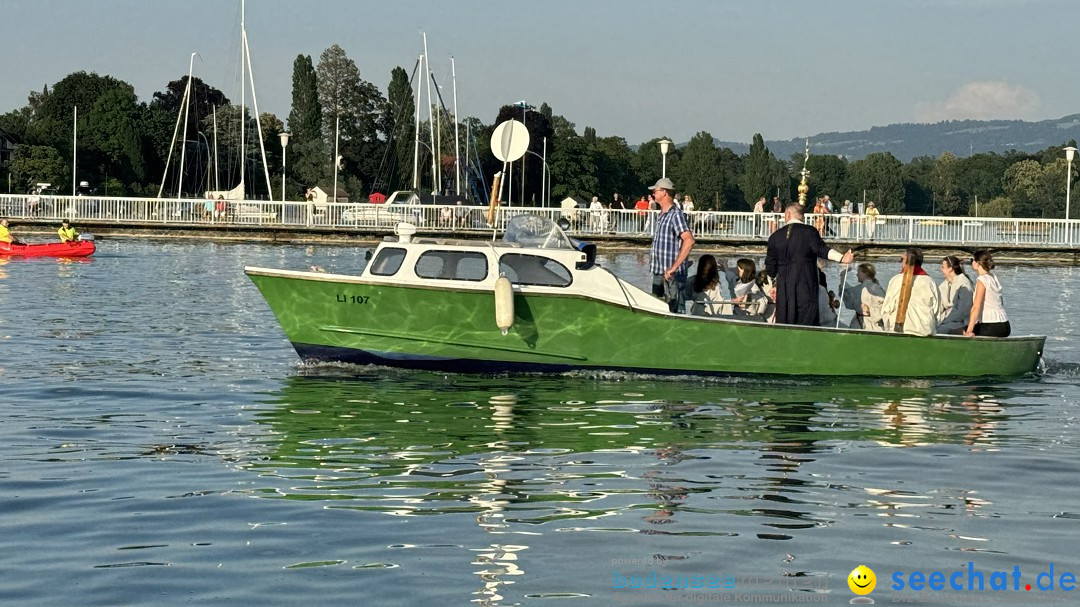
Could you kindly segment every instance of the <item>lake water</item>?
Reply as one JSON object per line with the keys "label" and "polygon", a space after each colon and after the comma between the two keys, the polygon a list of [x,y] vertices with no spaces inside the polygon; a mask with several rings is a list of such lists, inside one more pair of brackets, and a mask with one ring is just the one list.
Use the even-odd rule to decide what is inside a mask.
{"label": "lake water", "polygon": [[[877,572],[876,603],[921,599],[937,605],[1068,601],[1080,590],[1062,591],[1063,574],[1080,575],[1076,544],[1080,520],[1080,386],[1076,292],[1080,275],[1073,267],[999,267],[1015,332],[1048,334],[1046,374],[1009,381],[712,380],[606,375],[480,377],[299,364],[268,308],[241,270],[246,265],[353,272],[363,264],[363,251],[350,248],[109,240],[87,261],[0,259],[0,526],[0,605],[532,605],[849,603],[848,573],[862,563]],[[644,253],[619,253],[601,260],[642,285],[647,271]],[[944,590],[911,591],[912,571],[945,576]],[[1038,574],[1054,567],[1053,590],[1040,591]],[[1007,572],[1008,590],[990,590],[993,572]],[[984,591],[969,590],[970,570],[985,575]],[[949,588],[949,576],[957,572],[963,592]],[[896,272],[897,263],[881,263],[883,277]],[[664,583],[704,588],[659,589]]]}

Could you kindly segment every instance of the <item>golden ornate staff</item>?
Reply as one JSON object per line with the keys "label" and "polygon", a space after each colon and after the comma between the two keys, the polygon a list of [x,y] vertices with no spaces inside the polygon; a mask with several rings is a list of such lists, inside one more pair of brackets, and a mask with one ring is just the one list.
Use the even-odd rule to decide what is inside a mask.
{"label": "golden ornate staff", "polygon": [[807,179],[810,173],[807,168],[807,164],[809,156],[809,146],[808,139],[806,139],[804,161],[804,166],[800,172],[801,180],[797,188],[798,194],[798,202],[800,206],[805,206],[809,187],[807,183]]}

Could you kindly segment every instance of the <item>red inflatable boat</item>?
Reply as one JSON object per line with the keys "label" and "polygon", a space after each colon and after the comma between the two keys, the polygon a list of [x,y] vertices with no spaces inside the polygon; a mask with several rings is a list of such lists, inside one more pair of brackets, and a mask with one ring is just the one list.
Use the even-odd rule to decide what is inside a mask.
{"label": "red inflatable boat", "polygon": [[35,244],[12,244],[0,242],[0,257],[84,257],[92,255],[96,249],[94,242],[90,240],[74,240],[76,241]]}

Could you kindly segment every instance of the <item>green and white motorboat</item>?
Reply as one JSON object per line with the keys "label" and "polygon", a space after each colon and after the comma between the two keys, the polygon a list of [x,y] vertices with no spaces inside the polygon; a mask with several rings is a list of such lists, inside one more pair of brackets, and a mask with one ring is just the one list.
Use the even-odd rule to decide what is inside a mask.
{"label": "green and white motorboat", "polygon": [[670,375],[719,375],[923,377],[1014,376],[1037,371],[1046,337],[974,338],[944,335],[927,337],[856,330],[780,325],[733,318],[697,317],[670,313],[665,303],[595,263],[595,246],[575,242],[550,220],[532,215],[512,218],[502,241],[414,238],[415,227],[399,224],[397,241],[380,242],[360,275],[248,267],[244,270],[259,289],[300,357],[308,361],[327,361],[458,372],[562,372],[574,370],[608,370]]}

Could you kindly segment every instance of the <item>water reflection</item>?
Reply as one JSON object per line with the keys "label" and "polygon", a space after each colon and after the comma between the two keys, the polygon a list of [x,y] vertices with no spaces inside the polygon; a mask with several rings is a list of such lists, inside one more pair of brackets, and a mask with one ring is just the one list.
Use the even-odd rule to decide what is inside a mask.
{"label": "water reflection", "polygon": [[[739,469],[738,492],[751,492],[753,501],[768,504],[745,511],[748,515],[769,518],[772,529],[801,529],[830,522],[802,509],[774,507],[800,502],[807,488],[821,483],[803,469],[823,454],[867,444],[909,448],[939,444],[967,445],[979,449],[995,449],[1000,425],[1009,419],[1001,394],[978,394],[965,387],[855,385],[851,386],[718,383],[686,384],[533,377],[495,380],[460,376],[392,374],[385,376],[300,376],[291,378],[257,416],[267,457],[246,465],[272,485],[262,495],[290,499],[334,501],[333,507],[372,510],[398,515],[471,511],[481,527],[512,533],[516,524],[533,525],[568,519],[596,519],[632,507],[651,511],[640,516],[651,534],[680,521],[678,514],[690,492],[728,491],[723,481],[734,477],[734,471],[695,485],[678,473],[688,460],[719,458],[722,450],[757,452],[755,471]],[[649,394],[663,392],[664,400],[652,400]],[[775,533],[772,539],[789,539],[785,533]]]}
{"label": "water reflection", "polygon": [[655,382],[633,378],[537,377],[489,378],[319,368],[288,380],[257,412],[259,457],[247,458],[243,466],[258,477],[253,495],[398,516],[467,515],[482,539],[471,539],[473,571],[480,581],[472,600],[481,605],[501,605],[509,586],[522,579],[536,538],[551,532],[636,534],[641,540],[628,543],[661,561],[697,568],[704,539],[783,542],[780,575],[815,579],[826,574],[798,558],[825,527],[848,529],[874,521],[882,529],[932,533],[948,541],[970,543],[951,526],[933,522],[942,512],[978,516],[993,500],[955,477],[946,484],[904,482],[889,472],[894,449],[945,449],[955,457],[1033,438],[1005,430],[1013,421],[1007,402],[1025,397],[1022,390],[1006,387],[917,384],[850,384],[745,382]]}

